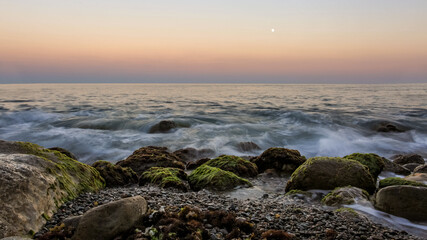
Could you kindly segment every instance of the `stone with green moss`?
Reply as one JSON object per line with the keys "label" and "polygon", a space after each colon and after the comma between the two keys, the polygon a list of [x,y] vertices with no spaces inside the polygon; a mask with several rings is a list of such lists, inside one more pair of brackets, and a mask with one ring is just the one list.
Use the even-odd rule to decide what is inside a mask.
{"label": "stone with green moss", "polygon": [[300,154],[298,150],[289,149],[285,148],[280,148],[274,147],[276,148],[270,148],[265,151],[258,157],[253,160],[253,161],[257,166],[260,173],[268,169],[274,169],[279,172],[292,173],[295,169],[306,161],[306,158]]}
{"label": "stone with green moss", "polygon": [[359,215],[354,209],[350,208],[342,207],[343,208],[339,208],[334,211],[336,213],[347,215],[351,216],[356,217]]}
{"label": "stone with green moss", "polygon": [[406,180],[402,178],[396,177],[390,177],[388,178],[387,178],[380,180],[379,184],[379,188],[382,188],[395,185],[405,185],[416,186],[427,187],[427,185],[422,183],[416,182],[417,181]]}
{"label": "stone with green moss", "polygon": [[203,189],[208,189],[220,191],[230,190],[235,188],[239,186],[253,186],[247,179],[242,178],[231,172],[223,170],[219,168],[209,166],[205,164],[195,169],[188,177],[188,180],[191,188],[197,191]]}
{"label": "stone with green moss", "polygon": [[322,199],[322,203],[326,205],[333,206],[341,205],[346,204],[352,204],[356,203],[360,201],[369,201],[369,193],[366,191],[362,189],[350,186],[345,186],[347,187],[340,187],[335,189],[329,193]]}
{"label": "stone with green moss", "polygon": [[376,179],[383,169],[385,165],[383,158],[379,156],[376,154],[370,153],[366,154],[360,153],[353,153],[353,154],[345,156],[344,158],[355,160],[368,167],[370,172],[374,179]]}
{"label": "stone with green moss", "polygon": [[303,164],[295,170],[295,172],[291,175],[291,179],[287,182],[286,189],[287,192],[294,189],[304,190],[315,189],[331,190],[336,188],[350,185],[359,188],[364,189],[370,193],[374,192],[376,188],[374,179],[369,172],[368,168],[357,161],[344,158],[334,157],[315,157],[309,159]]}
{"label": "stone with green moss", "polygon": [[228,155],[222,155],[214,159],[212,159],[205,163],[206,165],[219,168],[223,170],[232,172],[240,176],[241,177],[254,177],[258,174],[258,170],[256,165],[253,163],[240,157]]}
{"label": "stone with green moss", "polygon": [[148,183],[155,184],[162,188],[175,188],[180,189],[184,191],[188,191],[187,186],[184,181],[187,180],[187,175],[183,170],[176,168],[153,167],[148,170],[142,173],[139,180],[139,185],[144,185]]}
{"label": "stone with green moss", "polygon": [[128,168],[124,168],[106,161],[100,160],[95,162],[92,166],[93,167],[98,170],[101,176],[105,179],[106,185],[108,187],[115,187],[124,186],[132,184],[138,183],[138,177],[134,171],[132,169]]}

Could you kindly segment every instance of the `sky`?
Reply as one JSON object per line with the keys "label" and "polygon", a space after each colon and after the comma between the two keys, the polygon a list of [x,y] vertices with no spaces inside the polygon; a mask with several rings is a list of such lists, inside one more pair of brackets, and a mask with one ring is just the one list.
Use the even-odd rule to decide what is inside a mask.
{"label": "sky", "polygon": [[106,82],[129,83],[139,82],[162,83],[197,82],[238,83],[242,82],[257,83],[427,83],[427,0],[246,0],[211,1],[189,0],[158,0],[154,1],[126,0],[0,0],[0,83],[67,83]]}

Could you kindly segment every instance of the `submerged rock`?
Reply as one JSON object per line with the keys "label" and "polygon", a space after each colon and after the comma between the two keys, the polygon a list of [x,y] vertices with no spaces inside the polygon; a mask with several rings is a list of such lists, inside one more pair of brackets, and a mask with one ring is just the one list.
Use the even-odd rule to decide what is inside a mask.
{"label": "submerged rock", "polygon": [[253,161],[257,166],[260,173],[265,171],[267,169],[275,169],[276,171],[283,172],[291,173],[302,164],[306,161],[306,158],[300,154],[299,150],[295,150],[283,148],[270,148],[265,151],[258,157],[253,160]]}
{"label": "submerged rock", "polygon": [[164,120],[162,121],[161,121],[150,128],[149,133],[165,133],[171,130],[172,129],[177,128],[177,124],[173,121],[168,120]]}
{"label": "submerged rock", "polygon": [[155,184],[162,188],[171,188],[169,187],[180,189],[184,191],[188,190],[186,185],[183,180],[187,180],[187,174],[183,170],[176,168],[153,167],[148,170],[142,173],[139,180],[139,185],[144,185],[148,183]]}
{"label": "submerged rock", "polygon": [[115,187],[128,185],[137,183],[138,181],[138,177],[134,171],[132,169],[128,168],[124,168],[106,161],[105,161],[100,160],[95,162],[92,166],[93,167],[98,170],[98,171],[105,180],[107,188],[108,187]]}
{"label": "submerged rock", "polygon": [[305,190],[314,189],[318,189],[331,190],[337,187],[352,186],[360,188],[372,193],[376,190],[375,182],[368,170],[367,167],[356,161],[348,159],[336,157],[317,157],[309,159],[296,170],[292,175],[286,186],[286,191],[289,191],[293,189]]}
{"label": "submerged rock", "polygon": [[405,155],[397,155],[393,157],[393,162],[397,164],[402,165],[406,164],[411,163],[425,164],[423,157],[417,154],[407,154]]}
{"label": "submerged rock", "polygon": [[209,149],[203,149],[187,148],[183,148],[185,149],[180,149],[172,153],[174,154],[182,160],[186,162],[193,161],[198,159],[207,158],[212,156],[216,153],[213,150]]}
{"label": "submerged rock", "polygon": [[375,207],[380,210],[394,215],[406,218],[411,220],[426,221],[427,219],[427,209],[426,205],[427,201],[427,187],[405,186],[389,186],[379,190],[376,195],[375,203]]}
{"label": "submerged rock", "polygon": [[104,180],[96,169],[72,159],[58,151],[45,149],[35,144],[20,142],[9,142],[0,140],[0,200],[1,204],[0,211],[0,237],[29,234],[39,229],[45,222],[57,209],[61,204],[76,197],[81,193],[87,191],[96,191],[103,188],[105,184]]}
{"label": "submerged rock", "polygon": [[253,163],[249,161],[239,157],[230,155],[222,155],[205,163],[205,165],[206,165],[219,168],[223,170],[232,172],[242,177],[254,177],[258,174],[258,170],[256,165]]}
{"label": "submerged rock", "polygon": [[252,142],[241,142],[237,145],[237,149],[241,152],[251,152],[257,150],[261,150],[261,149],[256,143]]}
{"label": "submerged rock", "polygon": [[85,213],[80,220],[76,231],[72,239],[77,240],[83,239],[102,240],[114,239],[116,237],[132,228],[147,212],[147,202],[142,196],[136,196],[123,199],[93,208]]}
{"label": "submerged rock", "polygon": [[329,193],[322,199],[322,203],[330,206],[334,206],[346,204],[352,204],[356,203],[360,200],[370,201],[369,200],[369,193],[362,189],[355,187],[348,186],[346,187],[342,187],[334,189],[333,191]]}
{"label": "submerged rock", "polygon": [[380,189],[385,187],[397,185],[405,185],[418,186],[422,186],[427,187],[427,185],[415,181],[407,180],[402,178],[394,177],[390,177],[380,180],[379,185],[379,187]]}
{"label": "submerged rock", "polygon": [[375,181],[383,169],[385,165],[383,158],[375,154],[371,153],[367,154],[357,153],[353,153],[353,154],[345,156],[344,158],[351,159],[357,161],[366,166],[370,169],[369,170]]}
{"label": "submerged rock", "polygon": [[145,171],[152,167],[170,167],[182,169],[185,169],[185,163],[178,157],[175,154],[168,152],[166,147],[161,147],[150,146],[146,147],[143,147],[135,151],[126,159],[117,163],[117,165],[124,167],[129,167],[139,175]]}
{"label": "submerged rock", "polygon": [[383,171],[386,171],[395,173],[401,175],[408,175],[412,172],[410,170],[402,166],[391,161],[387,159],[383,158],[385,166],[384,167]]}
{"label": "submerged rock", "polygon": [[404,132],[405,130],[404,128],[393,124],[388,122],[382,122],[376,127],[376,131],[379,132]]}
{"label": "submerged rock", "polygon": [[233,173],[228,171],[222,170],[219,168],[213,167],[206,165],[202,165],[196,169],[188,176],[188,180],[191,188],[197,191],[205,188],[208,189],[221,191],[230,190],[236,187],[241,186],[253,186],[249,181],[245,179],[240,177]]}

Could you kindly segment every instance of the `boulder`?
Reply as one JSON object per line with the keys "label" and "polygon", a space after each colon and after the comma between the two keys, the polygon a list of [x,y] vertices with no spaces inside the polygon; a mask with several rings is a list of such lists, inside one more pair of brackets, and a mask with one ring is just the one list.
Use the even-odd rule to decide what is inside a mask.
{"label": "boulder", "polygon": [[239,186],[252,186],[252,184],[247,180],[238,176],[232,172],[221,170],[220,168],[212,167],[206,165],[202,165],[193,171],[188,177],[188,181],[192,189],[197,191],[205,188],[207,189],[221,191],[230,190],[235,188]]}
{"label": "boulder", "polygon": [[205,163],[205,165],[211,166],[212,167],[216,167],[226,171],[229,171],[234,173],[241,177],[254,177],[258,174],[258,170],[256,165],[253,163],[249,161],[239,157],[230,155],[222,155]]}
{"label": "boulder", "polygon": [[180,149],[172,153],[174,154],[182,160],[186,162],[194,161],[198,159],[207,158],[212,156],[216,153],[212,150],[210,149],[203,149],[187,148],[183,148],[185,149]]}
{"label": "boulder", "polygon": [[406,163],[408,164],[404,164],[403,167],[404,167],[411,171],[412,172],[414,171],[416,167],[420,166],[422,164],[414,163]]}
{"label": "boulder", "polygon": [[346,204],[353,204],[359,202],[360,200],[369,201],[369,193],[362,189],[356,187],[346,186],[348,187],[343,187],[337,188],[332,191],[325,196],[322,200],[322,203],[327,205],[330,206],[334,206]]}
{"label": "boulder", "polygon": [[200,159],[196,161],[190,162],[187,163],[186,168],[187,170],[191,170],[195,169],[200,166],[209,161],[210,160],[212,159],[209,158],[202,158],[204,159]]}
{"label": "boulder", "polygon": [[84,214],[81,218],[75,233],[72,239],[77,240],[91,239],[94,240],[107,240],[112,239],[132,228],[147,212],[147,202],[142,196],[135,196],[108,203],[91,209]]}
{"label": "boulder", "polygon": [[394,163],[401,165],[408,164],[408,163],[412,163],[425,164],[423,157],[417,154],[407,154],[405,155],[397,155],[392,157]]}
{"label": "boulder", "polygon": [[388,122],[380,122],[376,127],[376,131],[379,132],[403,132],[406,130],[403,127],[399,126],[396,125]]}
{"label": "boulder", "polygon": [[384,188],[389,186],[400,185],[420,186],[422,186],[427,187],[427,185],[418,182],[405,179],[396,177],[390,177],[388,178],[387,178],[380,180],[379,185],[379,189]]}
{"label": "boulder", "polygon": [[406,180],[413,181],[424,184],[427,184],[427,173],[415,173],[405,177]]}
{"label": "boulder", "polygon": [[144,185],[150,183],[155,184],[162,188],[175,188],[180,189],[184,191],[188,190],[187,186],[183,180],[187,180],[187,174],[183,170],[176,168],[153,167],[148,170],[142,173],[139,180],[139,185]]}
{"label": "boulder", "polygon": [[387,159],[383,158],[385,166],[384,167],[383,171],[386,171],[395,173],[401,175],[407,175],[411,174],[411,171],[408,169]]}
{"label": "boulder", "polygon": [[376,179],[383,169],[385,165],[383,158],[375,154],[371,153],[366,154],[360,153],[353,153],[353,154],[345,156],[344,158],[355,160],[368,167],[370,172],[374,179]]}
{"label": "boulder", "polygon": [[185,163],[178,157],[175,154],[168,152],[166,147],[161,147],[149,146],[147,147],[143,147],[133,152],[127,159],[120,161],[116,164],[122,167],[126,167],[130,168],[137,173],[138,176],[142,174],[145,171],[152,167],[170,167],[182,169],[185,169]]}
{"label": "boulder", "polygon": [[253,160],[253,161],[257,166],[260,173],[265,171],[267,169],[275,169],[276,171],[283,172],[292,173],[299,166],[306,161],[306,158],[300,154],[298,150],[295,150],[283,148],[270,148],[265,151],[258,157]]}
{"label": "boulder", "polygon": [[0,200],[1,204],[0,209],[0,238],[15,235],[22,235],[37,231],[56,210],[63,203],[74,198],[84,191],[96,191],[103,188],[105,185],[104,179],[100,176],[98,171],[90,166],[79,162],[57,151],[43,148],[35,144],[20,142],[9,142],[0,140]]}
{"label": "boulder", "polygon": [[51,148],[47,148],[50,150],[57,151],[63,154],[72,159],[78,160],[76,156],[74,154],[67,150],[63,148],[57,147],[53,147]]}
{"label": "boulder", "polygon": [[380,210],[394,215],[406,218],[410,220],[423,221],[427,221],[427,209],[426,205],[427,201],[427,187],[405,186],[389,186],[379,190],[376,195],[375,202],[375,207]]}
{"label": "boulder", "polygon": [[415,173],[427,173],[427,164],[422,164],[424,165],[420,165],[416,167],[413,171]]}
{"label": "boulder", "polygon": [[293,189],[305,190],[314,189],[318,189],[331,190],[337,187],[352,186],[364,189],[370,193],[374,192],[376,188],[374,179],[369,172],[368,168],[357,161],[338,157],[314,157],[303,163],[292,175],[286,186],[286,191],[289,191]]}
{"label": "boulder", "polygon": [[105,179],[106,185],[108,187],[115,187],[124,186],[132,184],[138,183],[138,177],[134,171],[132,169],[128,168],[124,168],[106,161],[104,161],[100,160],[91,165],[96,169],[97,169],[101,176]]}
{"label": "boulder", "polygon": [[240,142],[237,146],[237,150],[241,152],[250,152],[258,150],[262,150],[261,149],[256,143],[252,142]]}
{"label": "boulder", "polygon": [[149,133],[165,133],[171,130],[172,129],[177,128],[177,124],[173,121],[168,120],[164,120],[162,121],[161,121],[150,128]]}

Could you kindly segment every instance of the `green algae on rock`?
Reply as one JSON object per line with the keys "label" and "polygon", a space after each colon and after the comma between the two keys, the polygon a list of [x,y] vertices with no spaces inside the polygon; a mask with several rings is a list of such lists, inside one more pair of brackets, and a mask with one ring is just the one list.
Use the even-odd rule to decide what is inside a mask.
{"label": "green algae on rock", "polygon": [[379,187],[380,189],[385,187],[397,185],[405,185],[416,186],[427,187],[427,185],[425,184],[414,181],[408,180],[402,178],[396,177],[390,177],[380,180],[379,185]]}
{"label": "green algae on rock", "polygon": [[345,186],[347,187],[340,187],[336,188],[332,191],[322,198],[321,202],[329,206],[333,206],[345,204],[352,204],[356,203],[357,200],[364,200],[368,201],[369,199],[369,193],[366,191],[362,189],[355,187],[349,186]]}
{"label": "green algae on rock", "polygon": [[252,186],[252,184],[247,180],[238,176],[231,172],[222,170],[219,168],[213,167],[206,165],[202,165],[196,169],[188,176],[188,180],[191,188],[196,191],[200,190],[204,188],[221,191],[230,190],[238,186]]}
{"label": "green algae on rock", "polygon": [[345,156],[344,158],[355,160],[368,167],[370,172],[374,179],[376,179],[383,169],[385,165],[383,158],[377,155],[378,154],[369,153],[365,154],[361,153],[353,153],[353,154]]}
{"label": "green algae on rock", "polygon": [[207,165],[212,167],[216,167],[226,171],[232,172],[236,174],[241,177],[254,177],[258,174],[258,170],[256,165],[253,163],[240,157],[229,155],[222,155],[205,163],[205,165]]}
{"label": "green algae on rock", "polygon": [[128,168],[124,168],[120,166],[116,165],[113,164],[107,161],[100,160],[95,162],[95,163],[91,166],[98,170],[101,176],[105,179],[106,185],[108,187],[115,187],[138,183],[138,177],[134,171],[132,169]]}
{"label": "green algae on rock", "polygon": [[162,188],[176,188],[185,191],[189,190],[183,180],[187,180],[187,175],[183,170],[176,168],[153,167],[148,170],[142,173],[139,180],[139,185],[143,185],[149,183],[155,184]]}

